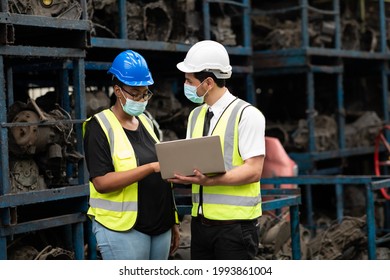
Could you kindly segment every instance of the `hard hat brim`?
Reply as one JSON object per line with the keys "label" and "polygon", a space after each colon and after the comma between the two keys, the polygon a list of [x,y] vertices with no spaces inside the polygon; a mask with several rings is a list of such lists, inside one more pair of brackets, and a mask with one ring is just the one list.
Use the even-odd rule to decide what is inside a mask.
{"label": "hard hat brim", "polygon": [[193,67],[191,70],[190,68],[186,66],[184,62],[181,62],[177,64],[177,68],[181,71],[185,73],[194,73],[198,71],[194,71]]}
{"label": "hard hat brim", "polygon": [[177,68],[181,71],[185,73],[196,73],[204,71],[213,73],[218,79],[228,79],[231,77],[232,71],[224,72],[219,71],[221,70],[208,69],[204,69],[200,71],[198,71],[193,68],[187,67],[185,63],[183,62],[181,62],[177,64]]}

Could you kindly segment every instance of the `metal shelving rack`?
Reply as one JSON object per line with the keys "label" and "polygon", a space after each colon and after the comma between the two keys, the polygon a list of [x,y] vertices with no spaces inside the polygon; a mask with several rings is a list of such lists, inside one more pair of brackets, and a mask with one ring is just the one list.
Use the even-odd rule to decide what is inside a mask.
{"label": "metal shelving rack", "polygon": [[[275,10],[256,11],[262,15],[271,15],[295,12],[300,14],[301,26],[301,48],[257,51],[253,52],[254,77],[260,78],[276,75],[285,75],[296,74],[305,76],[305,84],[301,86],[306,89],[306,118],[308,126],[308,149],[303,153],[294,152],[288,153],[297,163],[302,177],[292,180],[305,187],[306,196],[305,201],[308,228],[314,229],[312,191],[311,180],[304,180],[305,175],[337,175],[342,174],[342,169],[338,167],[332,167],[322,170],[316,169],[316,163],[323,160],[347,158],[354,156],[374,154],[374,147],[367,147],[347,148],[345,136],[346,121],[345,110],[345,90],[344,85],[345,61],[369,61],[375,64],[381,80],[381,87],[380,91],[383,123],[389,123],[388,92],[388,77],[389,73],[388,62],[390,55],[388,51],[385,6],[385,0],[378,0],[379,14],[379,32],[380,36],[379,51],[373,52],[346,50],[342,49],[340,4],[341,0],[331,0],[333,10],[324,10],[315,8],[309,4],[309,0],[299,0],[298,5]],[[334,75],[337,105],[335,112],[337,117],[338,142],[339,148],[331,151],[317,152],[315,140],[315,124],[314,119],[316,114],[315,97],[317,88],[315,82],[315,74]],[[308,31],[309,21],[309,11],[315,13],[333,17],[335,25],[334,46],[321,48],[310,46]],[[334,183],[336,196],[338,200],[338,207],[337,212],[338,220],[342,215],[343,183],[338,182],[337,176],[318,180],[314,184],[330,185]],[[333,59],[333,64],[321,65],[312,64],[312,58],[318,58]],[[370,257],[374,258],[372,243],[376,239],[372,234],[374,224],[370,221],[370,236],[371,248]],[[344,180],[356,183],[354,176],[345,175]]]}
{"label": "metal shelving rack", "polygon": [[[82,152],[82,140],[81,123],[85,118],[85,101],[84,68],[85,50],[89,43],[90,24],[87,17],[85,0],[81,0],[82,16],[81,20],[70,20],[31,15],[9,13],[8,0],[1,0],[0,23],[0,124],[1,159],[0,164],[1,179],[0,188],[0,211],[1,215],[0,228],[0,259],[7,259],[7,243],[19,234],[30,233],[42,230],[61,227],[69,229],[70,234],[68,238],[76,259],[84,259],[84,223],[86,219],[85,213],[87,205],[87,197],[89,193],[83,162],[78,163],[78,177],[75,182],[68,186],[35,191],[12,193],[10,187],[9,175],[10,171],[9,161],[8,130],[14,126],[23,126],[23,123],[7,123],[7,117],[8,108],[15,102],[14,85],[14,75],[19,72],[23,72],[27,81],[31,69],[44,72],[49,69],[55,70],[59,82],[54,84],[61,93],[62,107],[70,112],[69,86],[73,86],[73,93],[75,97],[74,119],[68,121],[73,124],[77,135],[77,150]],[[47,206],[50,202],[67,208],[64,214],[49,214],[44,217],[28,219],[20,223],[13,221],[13,217],[20,207],[29,207],[32,212],[39,211],[43,206]],[[70,35],[73,39],[70,44],[66,46],[56,45],[54,40],[52,45],[31,45],[29,40],[23,41],[25,37],[29,38],[33,32],[39,37],[41,32],[46,32],[47,36],[53,36],[59,38]],[[55,123],[40,122],[32,124],[38,126],[55,125]]]}
{"label": "metal shelving rack", "polygon": [[[245,76],[246,90],[245,97],[247,101],[254,104],[256,102],[252,76],[252,67],[250,58],[252,54],[251,41],[250,0],[236,0],[232,1],[220,0],[206,0],[202,1],[203,23],[203,39],[211,39],[210,14],[210,5],[217,3],[231,5],[242,10],[242,32],[243,36],[242,43],[235,46],[228,46],[226,47],[230,55],[239,58],[239,65],[233,65],[233,73]],[[118,52],[127,49],[132,49],[140,51],[153,51],[157,57],[163,53],[168,56],[178,53],[183,53],[183,57],[192,45],[182,43],[175,43],[169,42],[141,40],[132,40],[128,39],[126,6],[126,0],[118,0],[118,18],[119,34],[117,38],[91,37],[91,46],[93,50],[115,50]],[[111,61],[101,62],[89,60],[87,56],[86,66],[86,70],[108,70],[110,66]],[[150,58],[148,57],[149,64],[152,64],[155,57],[151,55]],[[172,65],[175,65],[180,61],[176,58],[171,61]],[[177,71],[178,80],[182,81],[184,77]]]}

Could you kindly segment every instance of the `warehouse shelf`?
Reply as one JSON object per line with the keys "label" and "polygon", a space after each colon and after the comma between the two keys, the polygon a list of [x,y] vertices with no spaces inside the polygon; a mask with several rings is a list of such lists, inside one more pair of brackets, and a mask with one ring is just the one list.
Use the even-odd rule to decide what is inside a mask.
{"label": "warehouse shelf", "polygon": [[[299,219],[299,206],[301,203],[301,194],[300,189],[283,189],[277,188],[273,189],[262,190],[262,197],[270,197],[272,199],[262,202],[262,211],[269,211],[281,209],[285,207],[289,207],[290,225],[291,235],[292,259],[297,260],[301,259]],[[179,215],[187,215],[191,214],[191,189],[187,186],[179,186],[175,191],[175,196],[177,200],[177,206]],[[267,179],[272,183],[276,182],[271,179]]]}
{"label": "warehouse shelf", "polygon": [[[115,38],[92,35],[91,40],[91,47],[87,55],[87,62],[90,66],[95,63],[98,64],[97,58],[110,62],[119,50],[132,49],[139,51],[145,56],[151,69],[158,69],[153,71],[154,76],[163,74],[159,68],[162,52],[164,57],[164,67],[168,68],[171,76],[175,66],[183,57],[192,45],[192,43],[180,42],[173,42],[168,39],[165,41],[160,41],[140,39],[134,40],[128,38],[129,36],[127,28],[129,20],[126,11],[127,1],[121,0],[117,0],[118,12],[117,24],[118,34]],[[233,76],[233,79],[237,77],[244,77],[247,90],[244,97],[249,103],[255,103],[255,96],[252,77],[253,69],[250,58],[252,54],[252,48],[250,42],[250,1],[246,0],[234,1],[214,0],[209,0],[205,1],[194,1],[201,6],[202,11],[202,15],[201,19],[203,28],[202,33],[197,40],[211,39],[211,25],[210,6],[219,4],[232,6],[241,11],[242,15],[240,19],[242,41],[233,46],[226,45],[227,50],[231,56],[231,61],[233,68],[233,73],[239,74]],[[108,51],[105,58],[101,57],[102,49]],[[178,71],[174,76],[181,81],[182,77]]]}
{"label": "warehouse shelf", "polygon": [[[7,45],[30,45],[46,47],[49,43],[51,46],[75,48],[84,48],[90,45],[90,38],[91,22],[86,19],[86,9],[82,11],[81,17],[76,20],[73,19],[53,17],[38,15],[32,15],[8,12],[8,6],[6,1],[2,0],[2,7],[7,7],[0,12],[0,43]],[[80,10],[82,6],[80,2]]]}
{"label": "warehouse shelf", "polygon": [[[41,129],[64,125],[73,126],[77,143],[73,143],[76,151],[82,156],[82,139],[81,124],[85,117],[85,106],[84,61],[86,54],[86,49],[90,44],[90,23],[87,19],[85,0],[78,1],[80,14],[80,19],[53,18],[46,16],[21,14],[8,11],[10,1],[1,0],[0,5],[0,108],[0,133],[1,151],[0,172],[1,176],[0,189],[0,208],[1,212],[0,233],[0,259],[7,259],[10,242],[17,238],[23,239],[21,234],[44,232],[48,230],[62,230],[71,232],[64,243],[73,253],[76,259],[85,259],[84,245],[87,199],[89,194],[88,183],[84,166],[82,160],[76,163],[66,160],[66,172],[72,172],[77,170],[75,177],[68,174],[62,176],[69,176],[69,182],[47,184],[46,189],[38,184],[27,191],[15,191],[11,185],[11,163],[22,162],[17,156],[11,155],[10,136],[9,131],[14,128],[20,128],[32,126]],[[12,121],[9,115],[17,102],[23,105],[28,98],[27,90],[34,84],[40,85],[37,72],[44,75],[47,81],[51,80],[50,86],[55,87],[60,97],[60,107],[68,112],[65,120],[58,120],[54,118],[47,118],[43,114],[38,122]],[[72,87],[76,106],[71,106],[68,87]],[[24,176],[34,178],[35,173],[26,170]],[[58,100],[52,100],[53,106]],[[71,64],[71,69],[66,67]],[[51,166],[45,171],[51,170]],[[70,114],[74,115],[71,120]]]}
{"label": "warehouse shelf", "polygon": [[[269,50],[253,50],[253,60],[254,76],[257,80],[276,75],[301,75],[305,77],[305,81],[301,81],[302,95],[306,94],[306,119],[308,127],[308,145],[305,151],[288,151],[290,156],[297,161],[302,174],[316,172],[316,161],[337,158],[343,158],[360,155],[368,155],[373,153],[373,147],[347,147],[345,135],[346,122],[345,97],[350,94],[345,87],[345,75],[356,68],[349,66],[358,61],[370,63],[373,71],[379,77],[380,83],[380,93],[383,104],[380,109],[381,118],[383,123],[389,123],[389,114],[387,106],[388,86],[387,62],[390,57],[387,46],[386,37],[386,25],[385,0],[375,1],[379,11],[378,34],[378,48],[373,51],[347,50],[342,47],[341,10],[340,0],[324,1],[318,1],[298,0],[295,6],[280,5],[276,8],[264,9],[253,9],[254,14],[278,16],[293,13],[300,21],[300,47]],[[317,113],[316,92],[318,88],[315,81],[319,75],[333,75],[335,94],[327,98],[335,100],[335,106],[334,113],[338,124],[337,133],[337,140],[338,146],[337,150],[321,151],[316,147],[315,138],[316,129],[314,124]],[[332,44],[321,47],[312,46],[309,36],[309,27],[310,17],[314,15],[321,15],[331,19],[333,24]],[[319,3],[328,4],[326,9],[313,6]]]}
{"label": "warehouse shelf", "polygon": [[[388,66],[390,55],[387,44],[388,22],[388,4],[385,0],[371,1],[351,1],[333,0],[325,1],[298,0],[277,2],[265,1],[253,3],[252,15],[256,16],[286,19],[296,21],[297,25],[291,24],[294,28],[297,41],[286,47],[253,48],[253,76],[257,87],[261,88],[265,84],[274,90],[271,97],[264,96],[265,90],[261,90],[258,106],[271,114],[276,110],[290,110],[286,114],[287,128],[292,130],[291,122],[303,120],[307,123],[307,145],[303,148],[296,148],[291,142],[286,145],[288,154],[299,166],[299,177],[285,180],[276,178],[274,184],[297,184],[302,188],[304,200],[303,207],[307,227],[315,232],[313,214],[325,209],[314,208],[325,199],[334,199],[337,204],[336,214],[338,222],[342,219],[345,194],[343,190],[345,185],[354,188],[355,194],[360,193],[359,185],[365,187],[367,222],[368,250],[370,259],[375,259],[375,224],[373,215],[374,207],[374,194],[379,191],[375,186],[379,177],[374,176],[374,144],[358,146],[349,146],[348,123],[356,116],[347,114],[347,106],[361,98],[366,101],[358,113],[368,110],[373,107],[380,118],[378,129],[389,122],[388,99],[389,95],[388,74]],[[346,9],[342,10],[341,4],[353,4],[362,7],[368,3],[378,10],[375,14],[375,20],[376,47],[370,50],[345,46],[342,28],[342,14]],[[335,145],[327,150],[318,145],[316,136],[322,131],[315,125],[317,115],[324,112],[331,114],[336,122]],[[328,19],[333,32],[329,32],[331,38],[321,47],[315,46],[315,40],[308,37],[318,30],[309,25],[316,16],[324,22]],[[364,97],[359,95],[358,79],[363,79],[367,88]],[[275,108],[271,111],[267,108],[273,95],[276,99]],[[388,208],[389,202],[378,202],[376,197],[376,207]],[[267,124],[272,123],[266,112]],[[282,28],[286,26],[281,24],[281,29],[288,34],[288,30]],[[358,139],[358,130],[352,137]],[[289,86],[282,88],[280,81]],[[282,99],[288,100],[284,108]],[[389,215],[385,217],[388,228]],[[282,121],[278,119],[277,124],[281,126]],[[365,174],[369,176],[356,176],[358,174]],[[328,208],[324,211],[334,212]],[[371,104],[366,100],[373,100]],[[304,105],[298,106],[299,102]],[[276,25],[271,27],[277,29]]]}
{"label": "warehouse shelf", "polygon": [[[344,205],[342,196],[344,187],[351,184],[360,186],[365,189],[366,196],[365,205],[365,212],[367,239],[367,245],[368,257],[371,261],[377,259],[376,250],[377,244],[381,238],[377,238],[376,233],[375,210],[375,192],[381,189],[390,189],[390,180],[388,176],[362,176],[358,175],[352,176],[338,175],[340,176],[309,176],[287,177],[278,177],[261,179],[261,182],[265,184],[274,184],[276,191],[283,184],[309,185],[314,187],[322,185],[326,182],[327,185],[335,187],[337,194],[337,218],[340,223],[344,216],[343,210]],[[313,226],[314,224],[312,217],[313,210],[310,200],[305,200],[306,206],[310,208],[307,212],[308,223],[311,228],[315,230]]]}

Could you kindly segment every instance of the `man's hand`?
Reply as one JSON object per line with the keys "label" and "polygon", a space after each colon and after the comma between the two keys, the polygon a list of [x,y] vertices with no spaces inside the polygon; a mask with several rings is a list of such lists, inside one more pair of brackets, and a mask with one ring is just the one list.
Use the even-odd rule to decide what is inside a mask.
{"label": "man's hand", "polygon": [[195,169],[194,172],[194,176],[183,176],[179,174],[175,174],[175,177],[170,179],[168,179],[168,182],[180,184],[197,184],[205,186],[210,185],[211,181],[212,181],[211,177],[209,177],[205,175],[198,170]]}

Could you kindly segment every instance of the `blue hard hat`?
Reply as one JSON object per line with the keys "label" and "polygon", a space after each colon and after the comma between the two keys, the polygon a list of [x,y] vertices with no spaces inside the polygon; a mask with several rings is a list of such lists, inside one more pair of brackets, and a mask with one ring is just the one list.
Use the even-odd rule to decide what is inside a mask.
{"label": "blue hard hat", "polygon": [[123,83],[129,86],[148,86],[154,84],[154,82],[146,61],[140,54],[131,50],[127,50],[120,53],[114,60],[108,72],[112,74],[119,80]]}

